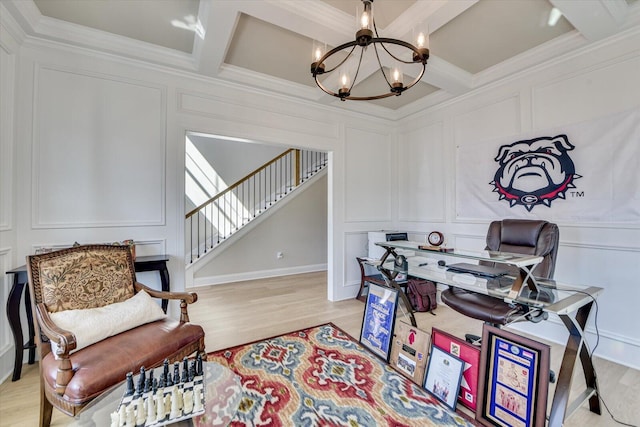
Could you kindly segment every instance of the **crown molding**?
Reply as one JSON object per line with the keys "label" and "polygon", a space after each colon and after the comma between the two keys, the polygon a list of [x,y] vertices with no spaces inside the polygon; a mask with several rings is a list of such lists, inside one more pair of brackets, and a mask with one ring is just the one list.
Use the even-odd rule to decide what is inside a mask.
{"label": "crown molding", "polygon": [[0,2],[0,46],[9,53],[15,53],[23,43],[26,37],[26,33],[6,7],[4,2]]}
{"label": "crown molding", "polygon": [[72,45],[110,53],[135,59],[188,70],[195,70],[195,62],[191,54],[132,39],[126,37],[44,16],[39,11],[32,0],[12,0],[7,2],[17,21],[22,24],[24,30],[30,37],[54,40]]}

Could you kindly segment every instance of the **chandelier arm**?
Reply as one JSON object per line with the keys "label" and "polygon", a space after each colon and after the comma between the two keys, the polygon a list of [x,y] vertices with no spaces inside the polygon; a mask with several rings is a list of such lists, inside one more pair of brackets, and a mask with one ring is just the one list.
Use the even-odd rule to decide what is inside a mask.
{"label": "chandelier arm", "polygon": [[419,50],[414,46],[410,43],[399,40],[387,38],[374,38],[370,43],[379,43],[388,54],[394,59],[400,62],[407,64],[412,64],[416,62],[403,60],[399,58],[394,55],[386,48],[385,43],[392,44],[404,47],[412,51],[417,54],[420,54]]}
{"label": "chandelier arm", "polygon": [[420,73],[419,74],[410,84],[406,86],[404,90],[408,90],[409,89],[419,82],[423,76],[425,72],[426,66],[426,64],[423,64],[423,67]]}
{"label": "chandelier arm", "polygon": [[359,60],[357,69],[356,70],[354,78],[352,80],[350,88],[349,87],[349,92],[351,92],[356,81],[359,73],[364,53],[364,49],[361,49],[361,52]]}
{"label": "chandelier arm", "polygon": [[[343,60],[334,67],[330,69],[325,71],[325,74],[329,73],[334,71],[344,64],[350,57],[353,53],[355,49],[358,45],[354,43],[351,50],[346,56]],[[319,63],[323,63],[325,59],[329,58],[331,56],[339,51],[344,50],[344,46],[352,43],[347,43],[345,44],[340,46],[334,49],[329,52],[319,60]],[[350,46],[345,46],[348,47]]]}
{"label": "chandelier arm", "polygon": [[381,62],[377,48],[377,44],[373,42],[374,49],[379,67],[380,71],[382,74],[386,82],[390,89],[392,89],[392,86],[384,70],[384,68],[381,63]]}

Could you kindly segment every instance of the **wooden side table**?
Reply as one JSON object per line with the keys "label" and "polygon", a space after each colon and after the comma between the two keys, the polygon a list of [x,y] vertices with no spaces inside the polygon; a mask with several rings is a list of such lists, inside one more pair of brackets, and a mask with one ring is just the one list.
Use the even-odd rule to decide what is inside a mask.
{"label": "wooden side table", "polygon": [[[9,325],[13,335],[15,350],[14,367],[12,381],[18,381],[21,375],[23,352],[29,349],[28,364],[33,364],[35,360],[35,333],[29,292],[25,290],[28,280],[27,266],[23,265],[12,270],[7,271],[6,274],[13,274],[13,282],[8,297],[6,309]],[[170,258],[166,255],[154,255],[150,256],[138,256],[134,262],[135,272],[141,272],[156,271],[160,274],[161,286],[162,291],[170,291],[170,279],[167,267],[167,262]],[[24,292],[25,296],[24,301],[28,326],[29,339],[25,344],[20,317],[20,301]],[[162,299],[162,309],[166,313],[168,306],[168,300]]]}

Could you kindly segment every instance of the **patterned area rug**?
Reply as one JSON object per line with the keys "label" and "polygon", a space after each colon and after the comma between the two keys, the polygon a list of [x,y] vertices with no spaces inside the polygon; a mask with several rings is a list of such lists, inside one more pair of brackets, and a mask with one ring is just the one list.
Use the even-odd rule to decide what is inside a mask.
{"label": "patterned area rug", "polygon": [[474,426],[471,422],[442,405],[433,397],[372,354],[347,334],[332,324],[325,324],[257,342],[214,352],[208,355],[208,360],[227,366],[241,377],[243,396],[239,409],[230,426],[367,426]]}

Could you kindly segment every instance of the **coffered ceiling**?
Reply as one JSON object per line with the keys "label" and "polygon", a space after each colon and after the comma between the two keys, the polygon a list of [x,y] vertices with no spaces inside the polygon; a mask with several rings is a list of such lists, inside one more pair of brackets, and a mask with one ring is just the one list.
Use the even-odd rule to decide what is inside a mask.
{"label": "coffered ceiling", "polygon": [[[325,104],[381,115],[398,117],[451,98],[625,30],[640,23],[640,1],[634,0],[374,0],[374,14],[380,37],[398,38],[411,42],[416,28],[429,28],[431,56],[423,79],[415,87],[399,96],[364,102],[353,101],[341,102],[318,89],[309,71],[314,40],[332,48],[355,38],[357,12],[362,0],[0,0],[2,5],[12,16],[28,37],[50,39],[124,56]],[[381,81],[380,73],[366,65],[362,68],[371,74],[360,85],[375,85]],[[554,8],[560,12],[556,23],[549,23]]]}

